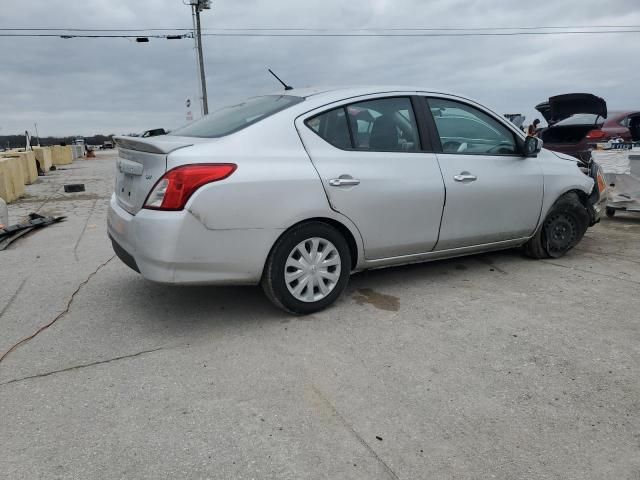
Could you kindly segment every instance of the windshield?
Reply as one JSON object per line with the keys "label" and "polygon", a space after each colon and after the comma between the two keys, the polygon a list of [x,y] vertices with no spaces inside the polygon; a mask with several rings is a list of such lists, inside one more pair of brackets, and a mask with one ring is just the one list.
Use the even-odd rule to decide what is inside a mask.
{"label": "windshield", "polygon": [[582,125],[596,125],[596,120],[599,126],[604,123],[604,119],[600,116],[593,114],[576,114],[555,124],[554,126],[559,126]]}
{"label": "windshield", "polygon": [[237,104],[223,108],[212,113],[183,127],[174,130],[171,135],[179,136],[213,138],[225,136],[238,131],[271,115],[303,101],[303,98],[289,95],[271,95],[267,96],[254,97]]}

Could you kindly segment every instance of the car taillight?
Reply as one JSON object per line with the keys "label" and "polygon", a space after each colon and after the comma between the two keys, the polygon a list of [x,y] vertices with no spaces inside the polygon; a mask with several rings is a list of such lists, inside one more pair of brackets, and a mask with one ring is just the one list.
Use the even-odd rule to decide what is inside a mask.
{"label": "car taillight", "polygon": [[605,132],[599,129],[594,129],[589,132],[586,136],[587,139],[592,140],[597,140],[605,138],[607,135]]}
{"label": "car taillight", "polygon": [[167,172],[156,184],[148,196],[143,208],[158,210],[182,210],[193,193],[198,189],[206,184],[222,180],[230,176],[238,166],[234,164],[194,164],[177,167]]}

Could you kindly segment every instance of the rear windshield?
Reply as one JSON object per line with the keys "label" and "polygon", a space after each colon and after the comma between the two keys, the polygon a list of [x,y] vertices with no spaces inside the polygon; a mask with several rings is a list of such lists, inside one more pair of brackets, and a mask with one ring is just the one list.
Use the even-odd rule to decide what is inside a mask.
{"label": "rear windshield", "polygon": [[596,120],[598,125],[602,125],[604,122],[604,118],[600,116],[593,114],[576,114],[555,124],[557,126],[583,125],[596,125]]}
{"label": "rear windshield", "polygon": [[289,95],[270,95],[268,96],[254,97],[237,104],[223,108],[185,126],[171,132],[171,135],[179,136],[213,138],[225,136],[238,131],[267,117],[303,101],[303,98]]}

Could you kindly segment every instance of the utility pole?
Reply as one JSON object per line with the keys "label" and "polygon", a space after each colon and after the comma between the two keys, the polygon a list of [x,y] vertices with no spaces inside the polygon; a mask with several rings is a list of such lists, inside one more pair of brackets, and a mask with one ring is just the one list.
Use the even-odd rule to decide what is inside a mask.
{"label": "utility pole", "polygon": [[198,66],[198,74],[199,90],[201,102],[201,111],[202,115],[208,115],[208,102],[203,58],[200,13],[202,10],[211,9],[210,0],[189,0],[192,10],[195,47]]}

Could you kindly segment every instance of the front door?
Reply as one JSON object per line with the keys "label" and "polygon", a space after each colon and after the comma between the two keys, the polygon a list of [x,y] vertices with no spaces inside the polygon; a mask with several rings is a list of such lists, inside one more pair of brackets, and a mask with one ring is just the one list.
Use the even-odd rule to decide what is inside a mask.
{"label": "front door", "polygon": [[527,158],[521,155],[515,133],[495,117],[467,103],[441,98],[428,98],[428,105],[440,143],[438,157],[446,189],[446,200],[438,244],[435,250],[444,250],[523,238],[532,234],[537,226],[543,199],[543,174],[538,158]]}
{"label": "front door", "polygon": [[357,227],[362,235],[366,259],[371,260],[429,252],[434,248],[437,241],[444,200],[444,186],[436,155],[425,151],[419,135],[411,100],[408,96],[372,99],[330,109],[298,119],[296,125],[306,149],[322,181],[332,208],[349,218]]}

